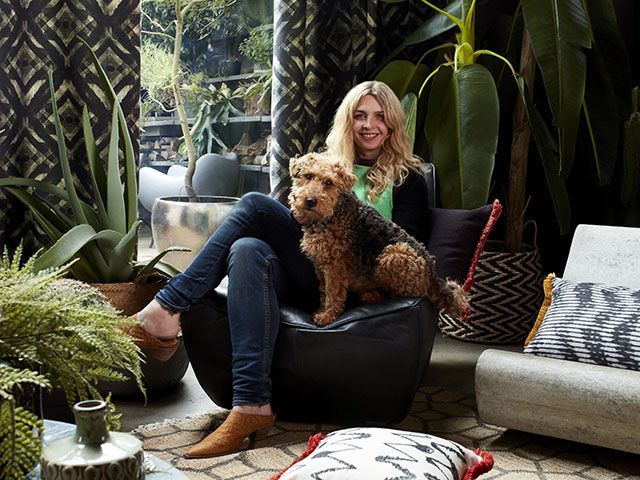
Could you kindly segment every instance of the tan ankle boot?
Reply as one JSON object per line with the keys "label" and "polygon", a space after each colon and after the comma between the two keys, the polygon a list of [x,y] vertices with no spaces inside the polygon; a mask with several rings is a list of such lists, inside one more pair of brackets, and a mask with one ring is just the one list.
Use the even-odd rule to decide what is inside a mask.
{"label": "tan ankle boot", "polygon": [[185,458],[206,458],[224,455],[235,452],[239,450],[245,438],[250,437],[250,448],[253,448],[255,441],[264,438],[275,421],[275,415],[257,415],[241,413],[236,411],[231,411],[229,415],[220,427],[200,442],[188,450],[185,454]]}

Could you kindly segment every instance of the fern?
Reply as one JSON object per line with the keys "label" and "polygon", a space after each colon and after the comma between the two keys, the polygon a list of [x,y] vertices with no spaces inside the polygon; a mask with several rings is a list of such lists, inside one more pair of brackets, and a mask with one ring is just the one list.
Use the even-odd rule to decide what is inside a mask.
{"label": "fern", "polygon": [[22,407],[16,407],[15,397],[8,392],[16,388],[20,388],[25,384],[31,384],[43,387],[50,387],[48,380],[42,375],[27,369],[18,369],[5,364],[0,364],[0,478],[7,479],[23,479],[25,473],[33,469],[37,462],[40,455],[41,447],[40,439],[43,431],[42,421],[35,415]]}
{"label": "fern", "polygon": [[[97,388],[98,381],[120,381],[132,376],[143,391],[141,376],[139,350],[128,335],[122,333],[120,326],[132,321],[121,316],[98,291],[84,283],[61,278],[67,267],[34,273],[33,268],[34,256],[21,265],[22,248],[18,248],[12,257],[5,249],[0,258],[0,480],[22,478],[31,470],[39,458],[42,423],[33,413],[16,404],[16,392],[28,384],[49,389],[53,384],[65,392],[69,406],[80,400],[102,397]],[[107,396],[109,429],[119,428],[119,417]]]}

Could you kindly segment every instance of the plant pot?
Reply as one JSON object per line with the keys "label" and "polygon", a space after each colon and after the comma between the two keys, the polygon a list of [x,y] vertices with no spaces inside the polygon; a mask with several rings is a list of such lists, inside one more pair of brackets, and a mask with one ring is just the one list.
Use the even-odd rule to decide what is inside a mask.
{"label": "plant pot", "polygon": [[161,251],[171,246],[180,246],[190,248],[191,252],[169,252],[163,260],[180,270],[184,271],[200,251],[206,242],[227,217],[238,201],[238,197],[212,196],[199,196],[196,201],[192,202],[185,196],[160,197],[154,201],[151,218],[151,225],[154,244],[157,250]]}
{"label": "plant pot", "polygon": [[[145,361],[141,366],[144,385],[148,392],[157,392],[173,387],[182,379],[189,365],[189,361],[181,334],[180,334],[178,349],[167,361],[161,362],[147,355],[143,347],[142,351],[145,356]],[[155,295],[165,284],[164,279],[146,284],[132,282],[110,283],[97,283],[91,284],[104,295],[115,308],[122,311],[124,315],[129,316],[138,312],[153,299]],[[98,386],[99,391],[104,395],[110,392],[118,396],[128,396],[140,393],[134,380],[129,380],[122,382],[101,382]]]}
{"label": "plant pot", "polygon": [[109,301],[112,306],[121,311],[126,316],[130,316],[138,312],[148,303],[153,299],[155,295],[166,283],[163,279],[149,283],[126,282],[114,283],[96,283],[90,284],[95,288],[101,292]]}
{"label": "plant pot", "polygon": [[470,291],[471,305],[471,313],[467,319],[456,319],[440,312],[438,318],[438,325],[442,333],[460,340],[480,343],[497,344],[522,343],[533,326],[543,299],[543,276],[538,249],[523,245],[523,252],[509,253],[502,250],[500,242],[489,242],[480,256],[475,272],[475,281]]}

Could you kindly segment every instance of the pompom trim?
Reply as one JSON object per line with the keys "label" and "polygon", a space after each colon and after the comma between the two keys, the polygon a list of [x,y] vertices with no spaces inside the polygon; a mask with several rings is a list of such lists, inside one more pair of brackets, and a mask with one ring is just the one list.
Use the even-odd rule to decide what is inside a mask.
{"label": "pompom trim", "polygon": [[289,465],[281,471],[272,477],[268,480],[276,480],[280,479],[283,474],[290,468],[294,465],[313,453],[320,443],[325,437],[322,433],[318,433],[309,437],[307,450],[303,453]]}
{"label": "pompom trim", "polygon": [[[502,212],[503,207],[502,206],[498,199],[495,199],[492,205],[492,210],[485,226],[480,236],[464,283],[462,287],[463,291],[468,293],[473,285],[475,280],[475,270],[479,260],[479,258],[484,249],[487,239],[497,222]],[[471,309],[467,308],[463,313],[461,317],[461,321],[466,321],[471,313]]]}
{"label": "pompom trim", "polygon": [[480,450],[475,450],[474,453],[481,457],[481,461],[467,469],[463,476],[461,480],[472,480],[489,471],[493,468],[494,464],[494,459],[492,454],[488,452]]}

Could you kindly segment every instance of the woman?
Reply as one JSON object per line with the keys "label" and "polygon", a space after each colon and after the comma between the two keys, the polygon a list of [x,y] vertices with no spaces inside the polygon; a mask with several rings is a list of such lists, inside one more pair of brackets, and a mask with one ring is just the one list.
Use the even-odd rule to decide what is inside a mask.
{"label": "woman", "polygon": [[[233,406],[230,415],[218,429],[188,451],[185,456],[189,458],[199,458],[223,455],[236,451],[247,436],[254,440],[257,434],[266,433],[275,420],[270,403],[271,387],[270,370],[279,323],[279,302],[308,306],[317,304],[318,284],[313,267],[300,251],[301,229],[285,206],[265,195],[251,192],[243,197],[228,218],[212,236],[191,265],[181,274],[173,278],[136,317],[144,334],[156,345],[172,346],[180,329],[180,312],[187,310],[215,287],[228,274],[228,316],[232,347]],[[427,221],[427,194],[419,160],[412,156],[408,137],[405,131],[405,117],[399,101],[391,89],[381,82],[369,81],[358,85],[348,92],[338,109],[327,140],[327,151],[352,162],[358,180],[354,190],[357,195],[417,238],[424,238]]]}

